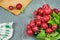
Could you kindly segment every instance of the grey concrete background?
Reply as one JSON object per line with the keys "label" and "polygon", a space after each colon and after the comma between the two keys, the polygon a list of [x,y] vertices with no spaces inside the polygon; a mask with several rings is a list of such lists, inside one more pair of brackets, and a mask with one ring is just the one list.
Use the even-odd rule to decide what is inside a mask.
{"label": "grey concrete background", "polygon": [[[43,4],[41,0],[31,0],[33,1],[29,4],[31,5],[28,5],[24,12],[20,15],[18,16],[16,16],[12,14],[6,10],[0,7],[0,23],[9,22],[13,21],[14,22],[13,29],[14,27],[14,32],[13,37],[9,40],[34,40],[36,38],[31,37],[27,37],[23,36],[26,34],[23,33],[26,26],[31,19],[33,19],[33,11],[42,6]],[[51,8],[58,8],[60,11],[60,0],[43,0],[51,6]]]}

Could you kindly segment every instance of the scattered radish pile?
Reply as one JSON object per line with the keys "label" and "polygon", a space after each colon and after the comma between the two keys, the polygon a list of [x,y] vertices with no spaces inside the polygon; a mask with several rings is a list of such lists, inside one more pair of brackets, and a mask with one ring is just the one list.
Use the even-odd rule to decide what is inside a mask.
{"label": "scattered radish pile", "polygon": [[[59,34],[58,29],[59,29],[59,25],[60,23],[55,23],[60,21],[60,19],[58,15],[59,15],[59,10],[57,8],[51,9],[50,6],[48,4],[45,4],[41,7],[34,11],[33,13],[34,14],[34,19],[30,21],[30,23],[27,25],[26,31],[27,35],[32,36],[32,35],[35,35],[38,38],[38,40],[41,39],[41,40],[44,39],[44,40],[59,40],[55,38],[53,39],[50,39],[50,37],[49,36],[51,36],[51,34],[52,34],[56,32],[56,35]],[[54,16],[56,18],[55,16],[57,15],[57,18],[59,18],[59,20],[57,19],[58,20],[53,23],[53,21],[52,21],[52,23],[51,23],[51,20],[53,20],[54,18],[52,19],[52,17],[53,15],[56,15]],[[53,14],[53,11],[55,14]],[[49,36],[46,35],[49,35]],[[53,36],[53,35],[52,35]],[[55,36],[54,36],[55,37]],[[59,37],[60,37],[60,36]],[[45,38],[44,38],[45,37]],[[59,38],[60,39],[60,38]]]}

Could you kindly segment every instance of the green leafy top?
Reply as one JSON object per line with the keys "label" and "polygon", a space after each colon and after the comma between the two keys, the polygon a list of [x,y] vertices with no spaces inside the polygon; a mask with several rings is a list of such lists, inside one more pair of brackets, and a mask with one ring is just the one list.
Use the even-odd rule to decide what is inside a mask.
{"label": "green leafy top", "polygon": [[50,17],[51,19],[47,22],[52,25],[54,24],[57,24],[58,26],[60,18],[59,15],[58,15],[53,11],[52,15],[50,15]]}
{"label": "green leafy top", "polygon": [[41,40],[45,39],[46,35],[45,31],[43,30],[41,30],[37,36],[38,39],[43,39]]}
{"label": "green leafy top", "polygon": [[60,34],[58,32],[54,32],[50,34],[47,35],[44,30],[40,30],[42,31],[38,33],[40,34],[37,35],[37,39],[40,40],[56,40],[60,39]]}

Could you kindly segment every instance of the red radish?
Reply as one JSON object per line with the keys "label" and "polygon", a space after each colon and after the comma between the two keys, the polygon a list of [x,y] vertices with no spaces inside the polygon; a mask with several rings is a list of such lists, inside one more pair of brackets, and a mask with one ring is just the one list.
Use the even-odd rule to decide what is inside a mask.
{"label": "red radish", "polygon": [[43,16],[41,19],[41,22],[46,22],[43,20]]}
{"label": "red radish", "polygon": [[53,9],[56,14],[58,14],[59,10],[56,8]]}
{"label": "red radish", "polygon": [[36,19],[38,18],[34,18],[34,21],[38,20]]}
{"label": "red radish", "polygon": [[44,4],[42,8],[44,8],[44,13],[45,15],[49,15],[53,12],[52,11],[49,5],[48,4]]}
{"label": "red radish", "polygon": [[18,3],[16,6],[16,8],[20,10],[22,8],[22,4]]}
{"label": "red radish", "polygon": [[32,13],[36,16],[38,13],[39,12],[35,11]]}
{"label": "red radish", "polygon": [[26,33],[27,31],[27,35],[32,36],[33,35],[33,31],[31,30],[27,30]]}
{"label": "red radish", "polygon": [[50,20],[50,16],[49,15],[45,15],[42,19],[44,22],[48,22]]}
{"label": "red radish", "polygon": [[33,26],[32,29],[33,32],[38,32],[38,27],[37,26]]}
{"label": "red radish", "polygon": [[44,12],[45,15],[50,15],[52,12],[51,8],[47,8],[47,10],[45,7]]}
{"label": "red radish", "polygon": [[32,28],[35,24],[35,21],[33,20],[30,21],[30,25]]}
{"label": "red radish", "polygon": [[9,6],[8,8],[9,10],[13,10],[15,8],[13,6]]}
{"label": "red radish", "polygon": [[52,33],[52,29],[51,28],[47,28],[46,31],[46,33],[51,34]]}
{"label": "red radish", "polygon": [[44,8],[49,8],[51,7],[47,4],[45,4],[41,7]]}
{"label": "red radish", "polygon": [[41,20],[36,20],[36,25],[40,26],[41,24]]}
{"label": "red radish", "polygon": [[57,25],[52,25],[52,29],[55,30],[57,29]]}
{"label": "red radish", "polygon": [[26,30],[30,30],[31,28],[31,27],[28,23]]}
{"label": "red radish", "polygon": [[38,15],[39,16],[35,16],[36,19],[41,19],[42,17]]}
{"label": "red radish", "polygon": [[42,23],[41,26],[43,29],[47,29],[48,28],[48,24],[46,23]]}
{"label": "red radish", "polygon": [[42,16],[44,12],[44,9],[43,8],[39,8],[38,11],[40,16]]}

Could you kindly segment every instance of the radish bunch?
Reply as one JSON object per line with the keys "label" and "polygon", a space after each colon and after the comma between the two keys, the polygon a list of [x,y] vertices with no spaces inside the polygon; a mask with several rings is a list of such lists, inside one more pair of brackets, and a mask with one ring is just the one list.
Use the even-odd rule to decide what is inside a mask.
{"label": "radish bunch", "polygon": [[[27,35],[31,36],[36,34],[35,33],[39,36],[38,34],[42,31],[40,30],[44,30],[45,31],[45,35],[47,34],[48,35],[52,34],[54,32],[56,32],[54,31],[58,29],[58,25],[60,24],[57,24],[53,23],[53,24],[50,22],[48,21],[52,20],[52,19],[51,15],[52,17],[53,11],[54,11],[56,15],[58,15],[59,11],[57,8],[51,9],[49,5],[48,4],[44,4],[44,5],[33,12],[34,16],[34,19],[30,21],[30,22],[27,26],[26,31]],[[57,18],[58,18],[59,17],[57,17]],[[53,22],[54,21],[52,21],[52,22]],[[43,34],[42,33],[42,35],[43,35]],[[46,36],[46,37],[47,37],[48,36]],[[44,38],[44,40],[45,40],[45,39]]]}

